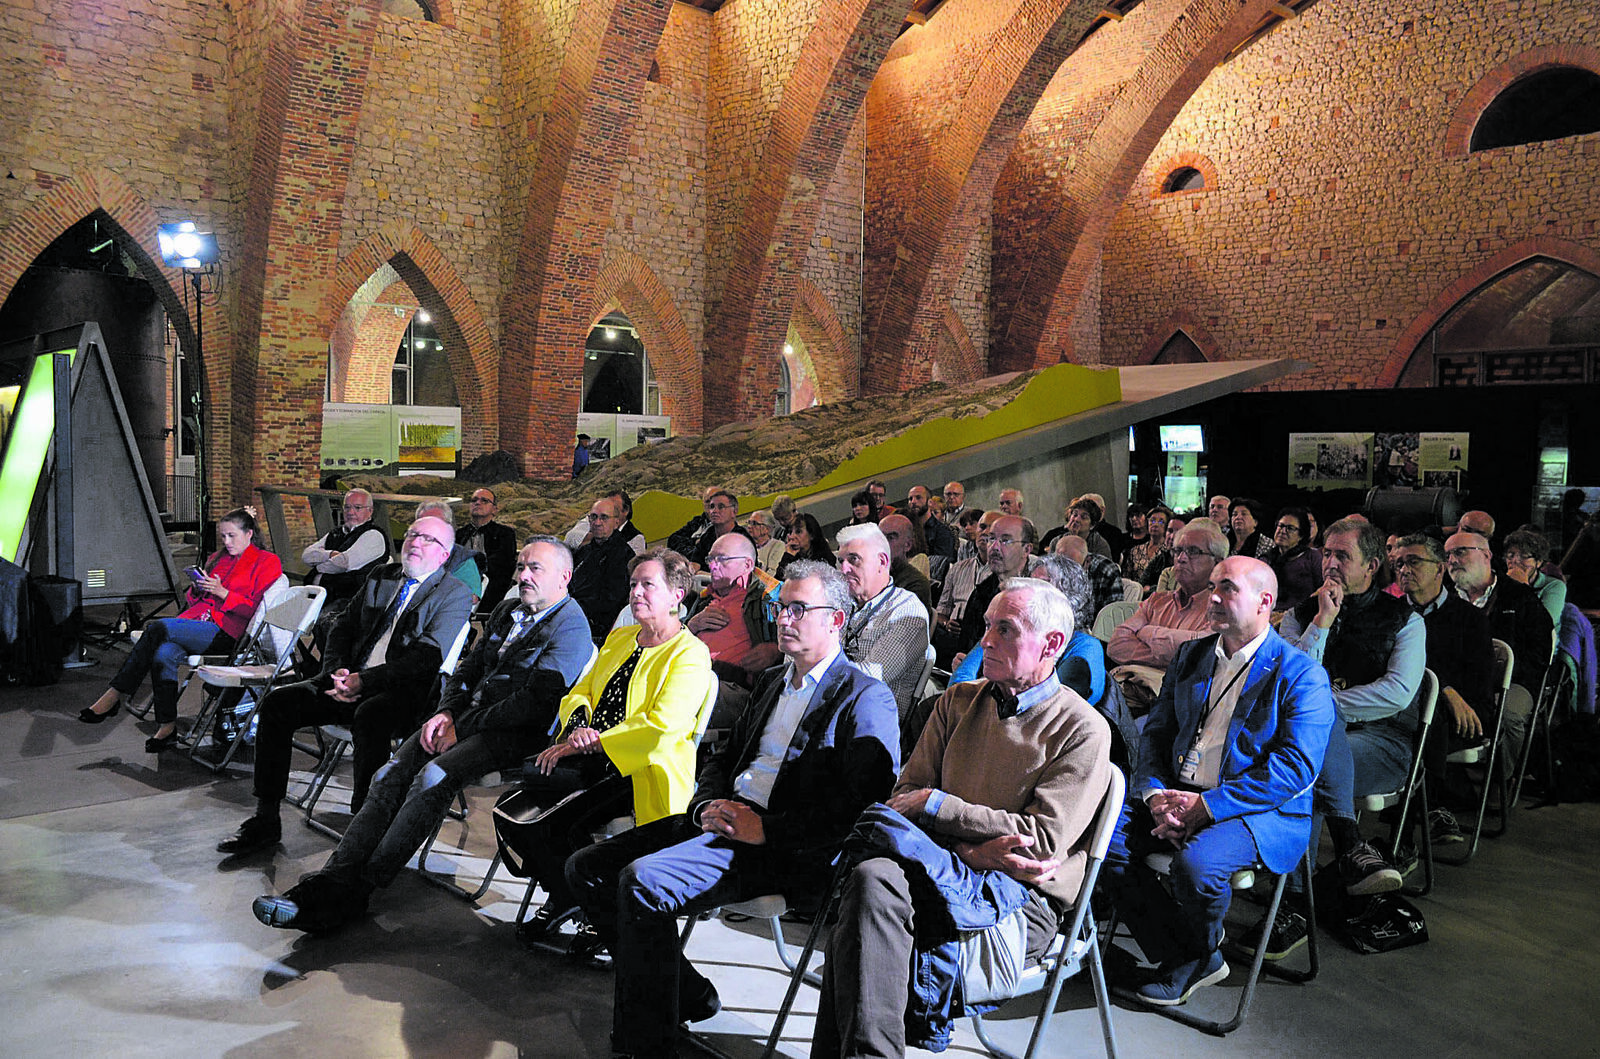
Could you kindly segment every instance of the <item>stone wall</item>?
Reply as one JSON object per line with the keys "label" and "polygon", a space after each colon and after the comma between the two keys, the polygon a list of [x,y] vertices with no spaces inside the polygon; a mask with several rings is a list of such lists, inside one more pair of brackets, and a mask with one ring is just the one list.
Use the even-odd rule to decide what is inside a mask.
{"label": "stone wall", "polygon": [[[1483,4],[1469,19],[1445,3],[1315,5],[1209,76],[1164,136],[1117,215],[1106,246],[1102,321],[1105,359],[1113,363],[1148,362],[1184,318],[1209,332],[1221,360],[1293,356],[1310,362],[1313,369],[1278,384],[1293,389],[1373,387],[1431,324],[1440,291],[1524,242],[1570,258],[1599,248],[1600,186],[1593,177],[1600,154],[1600,133],[1458,157],[1447,151],[1447,134],[1468,91],[1526,49],[1555,46],[1600,47],[1600,17],[1586,0]],[[1215,165],[1216,187],[1186,194],[1151,196],[1177,158],[1200,155]]]}

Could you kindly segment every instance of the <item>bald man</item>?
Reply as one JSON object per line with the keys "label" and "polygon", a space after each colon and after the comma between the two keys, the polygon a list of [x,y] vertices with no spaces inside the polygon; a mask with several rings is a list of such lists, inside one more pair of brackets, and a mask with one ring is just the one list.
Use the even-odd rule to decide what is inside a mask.
{"label": "bald man", "polygon": [[880,519],[879,526],[889,544],[891,561],[890,576],[894,584],[909,591],[916,596],[930,615],[934,613],[930,578],[910,561],[910,552],[914,537],[913,523],[906,515],[893,514]]}
{"label": "bald man", "polygon": [[[1142,732],[1130,793],[1131,817],[1125,815],[1119,850],[1107,862],[1117,906],[1155,972],[1133,995],[1147,1005],[1182,1005],[1197,988],[1224,980],[1229,971],[1220,951],[1232,873],[1259,860],[1275,873],[1292,871],[1307,851],[1311,826],[1312,793],[1336,714],[1327,672],[1273,631],[1270,622],[1278,587],[1270,566],[1242,555],[1216,563],[1209,575],[1207,613],[1211,633],[1180,646]],[[1146,854],[1158,851],[1173,854],[1170,894],[1145,861]]]}
{"label": "bald man", "polygon": [[453,526],[443,519],[431,516],[416,519],[401,542],[401,561],[374,568],[329,635],[318,677],[278,688],[265,698],[259,714],[254,781],[257,810],[234,835],[217,846],[220,852],[236,855],[276,845],[281,837],[280,804],[286,794],[294,731],[321,723],[349,725],[354,736],[351,812],[359,812],[374,772],[388,759],[391,738],[407,736],[420,725],[444,657],[470,617],[475,598],[463,583],[443,569],[455,543]]}
{"label": "bald man", "polygon": [[779,583],[757,566],[757,548],[749,537],[729,532],[711,543],[706,560],[712,583],[691,603],[687,627],[707,645],[720,686],[712,727],[720,730],[731,726],[745,706],[757,675],[781,661],[774,623],[766,617],[763,602]]}

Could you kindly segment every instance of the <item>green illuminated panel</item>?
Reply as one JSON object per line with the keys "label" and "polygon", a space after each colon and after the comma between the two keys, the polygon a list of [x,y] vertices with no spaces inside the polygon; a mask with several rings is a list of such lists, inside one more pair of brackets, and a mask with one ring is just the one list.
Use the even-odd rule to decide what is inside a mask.
{"label": "green illuminated panel", "polygon": [[[54,430],[53,362],[51,353],[37,357],[20,396],[0,467],[0,555],[13,562],[17,561],[21,537],[39,487]],[[65,350],[69,357],[77,351]]]}

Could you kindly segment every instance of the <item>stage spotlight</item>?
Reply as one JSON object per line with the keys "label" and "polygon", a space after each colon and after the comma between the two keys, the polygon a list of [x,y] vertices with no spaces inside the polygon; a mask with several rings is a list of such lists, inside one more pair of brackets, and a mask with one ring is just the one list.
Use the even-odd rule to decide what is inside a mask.
{"label": "stage spotlight", "polygon": [[196,269],[215,264],[219,258],[218,245],[214,233],[197,231],[194,222],[187,221],[171,224],[158,225],[158,244],[163,263],[170,267],[186,269]]}

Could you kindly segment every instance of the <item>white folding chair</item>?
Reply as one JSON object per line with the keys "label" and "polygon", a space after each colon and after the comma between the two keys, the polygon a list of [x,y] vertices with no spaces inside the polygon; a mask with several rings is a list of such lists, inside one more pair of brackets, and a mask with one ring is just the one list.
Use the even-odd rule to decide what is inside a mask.
{"label": "white folding chair", "polygon": [[[249,731],[249,727],[266,695],[274,688],[289,666],[300,638],[310,633],[326,596],[324,587],[303,585],[289,588],[269,607],[265,601],[258,611],[262,617],[247,651],[241,654],[237,664],[201,664],[194,672],[206,687],[206,696],[188,736],[191,759],[217,772],[230,764]],[[223,707],[237,701],[238,693],[249,697],[249,707],[237,716],[238,727],[221,757],[211,761],[198,752]]]}
{"label": "white folding chair", "polygon": [[1105,643],[1109,643],[1117,626],[1131,618],[1138,609],[1137,601],[1123,600],[1110,602],[1103,607],[1096,616],[1091,627],[1091,635]]}
{"label": "white folding chair", "polygon": [[[1524,741],[1518,761],[1514,763],[1514,777],[1510,783],[1511,804],[1520,802],[1523,783],[1530,765],[1535,741],[1542,736],[1546,777],[1554,777],[1554,757],[1551,729],[1558,707],[1570,704],[1576,692],[1577,665],[1572,656],[1560,649],[1560,635],[1552,639],[1551,656],[1535,706],[1528,719]],[[1570,621],[1587,623],[1587,619],[1575,605],[1569,602],[1563,613],[1563,623]]]}
{"label": "white folding chair", "polygon": [[[1493,638],[1492,647],[1495,659],[1495,679],[1493,685],[1496,709],[1496,723],[1489,739],[1484,743],[1448,754],[1447,764],[1471,765],[1482,764],[1486,767],[1476,819],[1472,828],[1471,839],[1463,856],[1458,859],[1440,857],[1436,859],[1448,864],[1463,865],[1470,861],[1475,854],[1482,836],[1498,837],[1507,831],[1510,803],[1508,796],[1509,783],[1504,762],[1499,760],[1499,752],[1505,726],[1504,718],[1507,694],[1511,686],[1514,669],[1514,653],[1508,643]],[[1497,827],[1485,833],[1484,827],[1491,790],[1497,791],[1500,798]]]}
{"label": "white folding chair", "polygon": [[1138,581],[1124,577],[1121,581],[1123,588],[1123,602],[1137,603],[1141,600],[1144,590],[1143,585]]}
{"label": "white folding chair", "polygon": [[[206,664],[229,664],[243,661],[268,608],[283,599],[292,586],[287,574],[282,574],[268,588],[235,648],[230,654],[189,655],[185,662],[187,669],[177,695],[181,701],[197,668]],[[130,703],[128,707],[130,713],[141,719],[147,718],[153,705],[153,692],[137,705]],[[129,640],[136,645],[145,631],[141,629],[129,632]]]}
{"label": "white folding chair", "polygon": [[[1433,858],[1431,838],[1427,824],[1428,806],[1424,766],[1424,747],[1434,718],[1439,691],[1439,682],[1434,672],[1425,669],[1419,698],[1420,720],[1414,741],[1411,767],[1404,785],[1391,792],[1355,797],[1355,807],[1359,815],[1361,811],[1379,812],[1398,805],[1401,811],[1392,831],[1394,836],[1390,851],[1390,864],[1400,860],[1400,848],[1413,819],[1421,819],[1422,861],[1425,873],[1423,888],[1405,891],[1421,897],[1431,891],[1433,880]],[[1410,813],[1413,800],[1420,800],[1420,811],[1415,818]]]}

